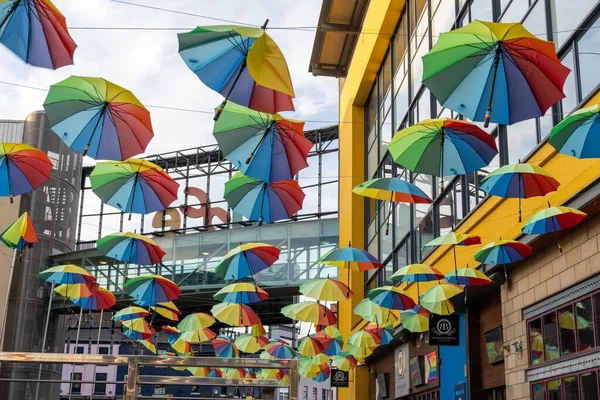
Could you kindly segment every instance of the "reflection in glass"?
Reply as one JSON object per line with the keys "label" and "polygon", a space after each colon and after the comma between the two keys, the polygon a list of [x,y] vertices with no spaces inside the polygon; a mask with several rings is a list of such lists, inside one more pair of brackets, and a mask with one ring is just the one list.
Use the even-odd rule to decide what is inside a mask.
{"label": "reflection in glass", "polygon": [[485,343],[488,362],[491,364],[502,360],[504,354],[501,327],[498,327],[494,329],[483,334]]}
{"label": "reflection in glass", "polygon": [[396,123],[399,128],[405,118],[408,110],[409,99],[408,86],[408,78],[405,76],[402,82],[396,95],[394,107],[395,109]]}
{"label": "reflection in glass", "polygon": [[580,81],[582,98],[584,98],[594,90],[598,84],[598,76],[600,73],[600,32],[598,31],[600,27],[600,19],[597,19],[595,22],[578,42],[578,66],[580,70]]}
{"label": "reflection in glass", "polygon": [[[563,116],[567,116],[577,105],[579,102],[576,85],[575,78],[575,74],[573,73],[574,67],[573,54],[573,50],[571,50],[562,58],[562,63],[572,71],[568,76],[566,80],[563,88],[563,92],[566,97],[562,100]],[[576,8],[575,6],[570,8]]]}
{"label": "reflection in glass", "polygon": [[544,361],[544,345],[542,336],[541,325],[541,319],[536,319],[536,320],[529,322],[528,331],[529,329],[529,341],[528,345],[530,356],[530,364],[537,364]]}
{"label": "reflection in glass", "polygon": [[598,400],[598,390],[597,373],[594,371],[590,372],[584,373],[580,375],[581,395],[581,400]]}
{"label": "reflection in glass", "polygon": [[508,146],[509,164],[514,164],[519,162],[519,160],[524,161],[526,156],[531,152],[537,144],[537,127],[535,119],[530,119],[506,127],[508,140]]}
{"label": "reflection in glass", "polygon": [[597,3],[597,0],[578,0],[575,7],[571,1],[559,0],[550,0],[554,13],[553,18],[556,24],[555,29],[555,35],[554,40],[559,50],[567,39],[573,34],[573,30],[580,24],[583,19]]}
{"label": "reflection in glass", "polygon": [[[501,22],[520,22],[529,8],[528,1],[512,1],[509,6],[504,13],[501,18]],[[540,32],[534,31],[529,31],[535,35]],[[544,18],[542,15],[542,21]]]}
{"label": "reflection in glass", "polygon": [[433,11],[432,12],[433,16],[431,24],[433,44],[437,41],[438,37],[441,33],[449,31],[454,23],[455,19],[455,7],[454,0],[442,0],[437,7],[437,9],[434,9],[435,6],[432,6]]}
{"label": "reflection in glass", "polygon": [[559,357],[558,341],[558,337],[556,319],[556,313],[552,313],[547,315],[542,318],[543,327],[543,331],[544,355],[545,360],[548,361]]}
{"label": "reflection in glass", "polygon": [[[548,40],[546,17],[545,1],[537,1],[537,2],[531,11],[528,13],[526,18],[523,23],[524,27],[531,33],[539,38],[544,40]],[[512,5],[508,12],[512,12]],[[509,19],[502,18],[506,21],[509,21]],[[527,9],[527,5],[525,3],[525,9]]]}
{"label": "reflection in glass", "polygon": [[562,383],[564,386],[564,394],[565,392],[564,400],[579,400],[579,390],[577,378],[576,376],[571,376],[562,379]]}
{"label": "reflection in glass", "polygon": [[532,388],[533,396],[533,400],[545,400],[545,386],[544,382],[539,384],[534,384]]}
{"label": "reflection in glass", "polygon": [[486,21],[493,21],[493,11],[492,0],[476,0],[471,2],[470,9],[470,15],[471,21],[477,20]]}
{"label": "reflection in glass", "polygon": [[594,346],[593,314],[592,313],[592,302],[591,297],[575,303],[577,336],[578,342],[578,351],[584,351]]}
{"label": "reflection in glass", "polygon": [[561,389],[561,380],[559,379],[555,379],[557,380],[552,380],[547,382],[547,384],[548,400],[562,400]]}
{"label": "reflection in glass", "polygon": [[560,340],[561,356],[569,355],[576,351],[575,342],[575,333],[576,325],[575,316],[572,305],[570,305],[563,308],[558,311],[559,321]]}

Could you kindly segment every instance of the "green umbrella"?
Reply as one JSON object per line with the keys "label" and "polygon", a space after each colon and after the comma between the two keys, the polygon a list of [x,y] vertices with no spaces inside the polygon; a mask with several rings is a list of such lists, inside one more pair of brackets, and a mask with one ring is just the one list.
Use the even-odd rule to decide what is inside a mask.
{"label": "green umbrella", "polygon": [[551,132],[548,141],[559,153],[570,155],[579,158],[600,158],[600,124],[598,124],[600,117],[600,103],[577,111],[567,117],[554,127]]}

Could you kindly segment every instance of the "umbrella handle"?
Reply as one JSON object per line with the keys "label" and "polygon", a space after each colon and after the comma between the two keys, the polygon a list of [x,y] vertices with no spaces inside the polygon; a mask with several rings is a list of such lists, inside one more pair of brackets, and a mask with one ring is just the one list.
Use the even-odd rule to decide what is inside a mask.
{"label": "umbrella handle", "polygon": [[494,67],[493,78],[490,92],[490,96],[487,110],[485,115],[484,126],[486,128],[488,127],[491,119],[491,115],[493,104],[492,104],[497,75],[498,68],[500,59],[500,55],[502,51],[501,44],[497,44],[497,46],[494,61]]}

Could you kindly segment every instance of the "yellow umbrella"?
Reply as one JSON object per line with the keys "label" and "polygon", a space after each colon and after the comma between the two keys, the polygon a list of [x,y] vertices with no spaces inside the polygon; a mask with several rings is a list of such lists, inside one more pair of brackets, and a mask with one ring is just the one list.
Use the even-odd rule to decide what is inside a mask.
{"label": "yellow umbrella", "polygon": [[76,299],[90,297],[94,295],[97,291],[99,287],[98,283],[94,282],[87,282],[83,283],[67,284],[62,284],[55,288],[55,292],[61,295],[72,299]]}
{"label": "yellow umbrella", "polygon": [[400,321],[400,312],[396,310],[391,310],[383,307],[375,303],[368,298],[364,298],[353,310],[355,314],[370,322],[379,323],[379,324],[388,322],[393,324],[395,327]]}
{"label": "yellow umbrella", "polygon": [[222,368],[222,372],[224,377],[233,379],[234,378],[242,379],[246,377],[246,370],[243,368]]}
{"label": "yellow umbrella", "polygon": [[431,312],[440,315],[448,315],[454,313],[454,307],[449,299],[463,292],[463,288],[454,284],[442,282],[432,287],[422,295],[420,305]]}
{"label": "yellow umbrella", "polygon": [[157,354],[157,351],[156,346],[152,340],[150,339],[146,340],[138,340],[138,342],[142,344],[145,347],[151,352],[155,354]]}
{"label": "yellow umbrella", "polygon": [[180,335],[180,339],[189,343],[200,343],[209,341],[215,338],[216,334],[211,330],[207,328],[198,330],[190,331],[183,331]]}
{"label": "yellow umbrella", "polygon": [[207,377],[210,373],[212,368],[208,367],[190,367],[186,369],[196,377]]}
{"label": "yellow umbrella", "polygon": [[[575,317],[573,312],[567,311],[565,312],[559,312],[559,327],[563,329],[575,330],[576,329],[587,329],[591,327],[590,322],[584,318],[580,316]],[[577,322],[575,325],[575,319]]]}
{"label": "yellow umbrella", "polygon": [[265,335],[266,333],[266,331],[262,323],[252,325],[250,334],[255,337],[260,337]]}
{"label": "yellow umbrella", "polygon": [[220,303],[212,307],[211,312],[215,318],[221,322],[231,326],[252,326],[261,323],[260,319],[256,313],[248,306],[244,304],[228,303]]}
{"label": "yellow umbrella", "polygon": [[204,313],[195,313],[187,316],[182,320],[181,320],[177,326],[178,329],[182,331],[190,331],[199,330],[210,327],[215,323],[215,319],[211,315]]}
{"label": "yellow umbrella", "polygon": [[361,329],[352,334],[348,339],[347,344],[347,348],[349,352],[357,358],[363,358],[367,357],[373,353],[374,349],[378,346],[379,342],[378,336],[374,333],[370,331],[366,331]]}
{"label": "yellow umbrella", "polygon": [[240,350],[244,352],[253,354],[257,352],[263,348],[269,341],[266,337],[262,336],[254,336],[250,334],[242,334],[235,339],[235,344]]}
{"label": "yellow umbrella", "polygon": [[170,320],[174,321],[178,321],[181,313],[177,307],[173,302],[166,302],[162,303],[158,303],[154,306],[149,307],[160,315]]}

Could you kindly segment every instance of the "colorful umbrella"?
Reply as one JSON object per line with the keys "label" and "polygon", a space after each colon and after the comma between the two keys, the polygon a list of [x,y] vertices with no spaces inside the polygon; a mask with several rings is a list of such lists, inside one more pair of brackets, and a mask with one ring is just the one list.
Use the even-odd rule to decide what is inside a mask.
{"label": "colorful umbrella", "polygon": [[294,92],[288,68],[283,55],[277,45],[265,31],[267,21],[261,29],[235,25],[198,27],[191,32],[178,34],[179,46],[179,53],[188,67],[193,71],[204,84],[225,97],[215,116],[216,120],[229,99],[233,102],[261,112],[271,113],[294,110],[292,100]]}
{"label": "colorful umbrella", "polygon": [[475,260],[483,264],[498,265],[502,264],[504,267],[505,279],[507,279],[506,264],[516,262],[524,259],[528,257],[532,254],[532,248],[526,244],[513,240],[504,240],[500,239],[500,240],[487,244],[474,255]]}
{"label": "colorful umbrella", "polygon": [[340,301],[345,301],[353,296],[353,292],[342,282],[332,279],[327,278],[325,279],[313,279],[308,281],[300,286],[299,291],[306,296],[318,300],[335,302]]}
{"label": "colorful umbrella", "polygon": [[150,238],[135,233],[128,232],[124,233],[117,233],[108,235],[99,239],[96,243],[96,248],[103,254],[116,260],[131,263],[143,265],[154,265],[160,263],[165,255],[165,251]]}
{"label": "colorful umbrella", "polygon": [[278,380],[282,378],[285,373],[282,369],[263,368],[261,369],[260,369],[257,375],[258,379],[265,380]]}
{"label": "colorful umbrella", "polygon": [[370,290],[367,295],[372,302],[380,306],[393,310],[404,310],[412,308],[416,305],[415,301],[404,291],[397,287],[389,286],[382,286],[377,288]]}
{"label": "colorful umbrella", "polygon": [[298,354],[305,356],[313,356],[324,353],[325,345],[329,345],[332,339],[323,337],[322,339],[317,338],[312,336],[307,336],[301,340],[298,346]]}
{"label": "colorful umbrella", "polygon": [[171,302],[165,302],[163,303],[158,303],[155,305],[150,307],[151,309],[160,315],[172,321],[178,321],[181,313],[177,307]]}
{"label": "colorful umbrella", "polygon": [[559,312],[559,327],[562,329],[574,330],[577,329],[582,330],[589,329],[592,327],[591,323],[584,318],[585,317],[579,316],[575,317],[574,313],[569,311],[563,312]]}
{"label": "colorful umbrella", "polygon": [[600,129],[598,125],[600,113],[600,104],[596,104],[576,111],[564,119],[551,130],[548,142],[551,145],[560,153],[570,155],[581,159],[588,158],[600,158],[600,151],[598,150],[600,137]]}
{"label": "colorful umbrella", "polygon": [[466,26],[446,33],[442,33],[431,51],[423,57],[423,82],[444,107],[453,110],[474,121],[484,121],[486,128],[490,122],[506,125],[512,124],[525,120],[543,116],[550,107],[565,96],[562,89],[570,70],[562,65],[556,54],[555,44],[539,39],[530,33],[519,23],[495,23],[476,20]]}
{"label": "colorful umbrella", "polygon": [[179,355],[191,353],[191,343],[186,341],[181,338],[181,331],[175,327],[169,326],[162,326],[162,331],[165,332],[168,341],[171,346],[177,353]]}
{"label": "colorful umbrella", "polygon": [[355,332],[348,338],[347,347],[348,351],[356,358],[363,359],[368,356],[372,354],[374,349],[379,345],[380,338],[373,332],[367,331],[360,329]]}
{"label": "colorful umbrella", "polygon": [[[469,174],[487,166],[498,153],[494,137],[484,131],[474,124],[468,122],[444,118],[425,120],[399,131],[387,147],[395,162],[413,172],[443,177],[448,176]],[[443,179],[441,179],[441,189],[443,192]]]}
{"label": "colorful umbrella", "polygon": [[72,298],[72,300],[75,305],[88,310],[99,310],[103,311],[111,308],[116,304],[116,298],[113,293],[106,289],[101,287],[97,287],[95,291],[93,291],[91,295],[86,297]]}
{"label": "colorful umbrella", "polygon": [[50,0],[3,0],[0,4],[0,42],[28,64],[36,66],[55,70],[64,66],[73,64],[73,56],[77,46],[70,35],[67,26],[66,19]]}
{"label": "colorful umbrella", "polygon": [[265,300],[269,297],[268,293],[261,288],[250,283],[233,283],[223,288],[213,295],[214,298],[219,301],[228,303],[249,304]]}
{"label": "colorful umbrella", "polygon": [[418,305],[413,308],[414,309],[406,310],[401,312],[401,319],[403,327],[411,332],[416,333],[424,332],[428,331],[429,327],[429,320],[430,312],[422,306]]}
{"label": "colorful umbrella", "polygon": [[454,263],[454,267],[455,271],[457,270],[456,249],[456,245],[463,246],[468,246],[481,244],[481,237],[475,235],[466,234],[451,232],[434,239],[422,246],[425,248],[429,247],[442,246],[452,246],[453,251]]}
{"label": "colorful umbrella", "polygon": [[300,375],[306,378],[312,378],[317,376],[327,361],[327,357],[315,356],[317,357],[299,356],[298,359],[298,371]]}
{"label": "colorful umbrella", "polygon": [[[542,234],[560,231],[578,225],[587,215],[587,214],[573,208],[561,206],[551,207],[549,203],[549,208],[537,212],[530,217],[524,224],[522,228],[523,233],[532,235],[535,234]],[[557,236],[557,242],[559,250],[562,254],[562,250]]]}
{"label": "colorful umbrella", "polygon": [[0,142],[0,196],[10,197],[10,202],[13,203],[13,197],[30,192],[38,188],[49,179],[53,165],[45,153],[31,146],[25,144],[9,143],[4,143]]}
{"label": "colorful umbrella", "polygon": [[195,313],[187,316],[182,320],[178,323],[177,328],[181,331],[190,331],[201,330],[208,327],[212,326],[215,322],[215,318],[209,314],[203,313]]}
{"label": "colorful umbrella", "polygon": [[355,368],[359,361],[348,351],[343,351],[337,355],[332,357],[333,362],[336,368],[344,371],[348,371],[351,369]]}
{"label": "colorful umbrella", "polygon": [[[211,330],[208,327],[203,329],[196,330],[190,331],[182,331],[179,336],[180,340],[190,343],[201,343],[210,341],[216,338],[217,335]],[[173,345],[171,346],[175,349]]]}
{"label": "colorful umbrella", "polygon": [[129,338],[138,340],[141,339],[148,339],[155,331],[144,318],[138,318],[137,319],[127,320],[122,321],[123,333]]}
{"label": "colorful umbrella", "polygon": [[241,379],[246,378],[247,372],[245,368],[222,368],[222,372],[224,377],[232,379]]}
{"label": "colorful umbrella", "polygon": [[220,278],[225,279],[238,280],[248,277],[252,277],[257,273],[268,268],[279,259],[280,250],[271,245],[263,243],[247,243],[239,246],[228,252],[220,263],[216,266],[215,275]]}
{"label": "colorful umbrella", "polygon": [[291,319],[294,320],[312,323],[316,325],[321,325],[328,326],[337,324],[337,318],[329,308],[317,302],[310,302],[306,301],[287,305],[281,309],[281,313]]}
{"label": "colorful umbrella", "polygon": [[321,259],[317,261],[317,264],[323,264],[347,269],[347,274],[348,283],[350,283],[350,271],[361,272],[381,267],[382,265],[375,257],[366,251],[352,247],[350,242],[348,247],[335,249],[324,255]]}
{"label": "colorful umbrella", "polygon": [[20,250],[26,247],[30,248],[38,241],[34,226],[27,211],[26,211],[13,223],[3,232],[0,235],[0,241],[10,248]]}
{"label": "colorful umbrella", "polygon": [[70,264],[66,265],[63,265],[52,267],[40,272],[39,277],[54,284],[67,284],[72,285],[78,283],[84,283],[94,281],[97,279],[83,268]]}
{"label": "colorful umbrella", "polygon": [[278,114],[264,114],[229,102],[223,109],[222,116],[215,124],[213,133],[225,158],[237,167],[244,175],[267,182],[283,180],[292,180],[298,172],[308,166],[307,157],[313,143],[304,136],[304,123],[299,121],[285,119]]}
{"label": "colorful umbrella", "polygon": [[455,272],[451,272],[446,275],[445,280],[450,283],[458,285],[467,286],[476,286],[487,285],[493,282],[485,274],[478,270],[471,268],[460,268]]}
{"label": "colorful umbrella", "polygon": [[44,105],[51,128],[71,149],[96,159],[115,160],[123,161],[143,152],[154,135],[149,112],[131,92],[102,78],[73,76],[51,86]]}
{"label": "colorful umbrella", "polygon": [[146,340],[145,339],[139,340],[136,341],[139,343],[140,343],[148,350],[152,353],[157,355],[157,351],[155,343],[150,338]]}
{"label": "colorful umbrella", "polygon": [[211,370],[209,374],[208,373],[208,377],[219,377],[217,378],[223,377],[223,371],[220,369],[222,368],[211,368]]}
{"label": "colorful umbrella", "polygon": [[225,324],[232,326],[249,326],[257,324],[261,322],[257,314],[248,306],[244,304],[226,303],[220,303],[212,307],[211,312],[215,318]]}
{"label": "colorful umbrella", "polygon": [[320,365],[320,370],[316,377],[311,378],[316,382],[325,382],[330,377],[331,373],[331,368],[328,363],[325,363]]}
{"label": "colorful umbrella", "polygon": [[150,315],[150,312],[149,312],[143,308],[135,306],[131,306],[122,309],[114,314],[112,318],[115,321],[122,321],[141,318],[145,317]]}
{"label": "colorful umbrella", "polygon": [[131,219],[131,213],[145,214],[163,210],[176,200],[179,184],[158,166],[148,161],[136,159],[129,159],[122,162],[111,161],[98,163],[90,175],[90,179],[93,192],[104,202],[124,212],[128,212]]}
{"label": "colorful umbrella", "polygon": [[541,167],[529,164],[515,164],[503,166],[499,168],[488,175],[481,181],[480,188],[487,193],[504,198],[518,198],[518,221],[521,222],[521,199],[534,197],[543,196],[558,189],[560,183]]}
{"label": "colorful umbrella", "polygon": [[239,358],[240,356],[239,351],[235,344],[233,339],[226,335],[219,335],[214,339],[212,341],[212,345],[214,349],[215,353],[217,357],[228,358]]}
{"label": "colorful umbrella", "polygon": [[250,330],[250,334],[255,337],[257,337],[264,336],[266,333],[266,331],[262,323],[260,323],[252,326]]}
{"label": "colorful umbrella", "polygon": [[421,305],[429,311],[435,314],[444,315],[448,315],[454,313],[454,306],[449,299],[463,292],[463,289],[459,286],[449,283],[442,282],[432,287],[421,296],[420,306]]}
{"label": "colorful umbrella", "polygon": [[178,286],[170,280],[162,276],[153,274],[147,274],[127,279],[124,284],[124,290],[132,296],[136,304],[143,306],[151,306],[159,303],[171,301],[176,299],[180,296],[181,292]]}
{"label": "colorful umbrella", "polygon": [[394,310],[390,310],[379,305],[373,302],[367,297],[360,302],[354,309],[353,312],[357,315],[368,321],[378,323],[380,324],[385,323],[391,323],[395,325],[400,321],[400,313]]}
{"label": "colorful umbrella", "polygon": [[366,325],[365,330],[376,334],[379,338],[379,345],[388,345],[393,339],[394,333],[394,329],[392,324],[386,324],[382,325],[374,323],[370,323]]}
{"label": "colorful umbrella", "polygon": [[269,354],[272,358],[281,359],[291,359],[296,357],[296,352],[290,345],[285,342],[281,340],[270,340],[268,344],[263,347],[264,351]]}
{"label": "colorful umbrella", "polygon": [[278,385],[285,386],[289,386],[290,384],[290,378],[289,373],[282,373],[284,374],[280,374],[280,378],[278,381]]}
{"label": "colorful umbrella", "polygon": [[432,203],[431,198],[425,194],[422,190],[415,185],[411,183],[398,178],[375,178],[362,183],[354,187],[352,191],[359,195],[371,198],[390,202],[389,212],[386,218],[386,236],[389,231],[389,219],[392,213],[393,205],[394,202],[401,202],[415,204],[428,204]]}
{"label": "colorful umbrella", "polygon": [[337,327],[333,326],[325,326],[325,327],[317,325],[315,334],[311,335],[319,340],[324,343],[324,347],[323,354],[329,356],[333,356],[339,354],[342,350],[344,344],[344,340],[343,336]]}
{"label": "colorful umbrella", "polygon": [[248,353],[253,354],[257,352],[263,348],[269,341],[266,337],[262,336],[254,336],[250,334],[242,334],[235,339],[235,344],[239,350]]}
{"label": "colorful umbrella", "polygon": [[53,290],[64,297],[71,299],[76,299],[83,298],[91,296],[98,291],[99,284],[94,281],[79,283],[69,285],[67,284],[61,284]]}
{"label": "colorful umbrella", "polygon": [[225,192],[224,197],[230,206],[236,212],[253,221],[258,221],[260,226],[264,222],[270,223],[280,220],[288,219],[302,209],[302,205],[305,195],[296,180],[287,180],[272,182],[270,183],[246,176],[239,172],[235,176],[225,183]]}
{"label": "colorful umbrella", "polygon": [[423,264],[413,264],[401,268],[394,273],[390,278],[393,283],[406,282],[406,283],[413,282],[417,282],[417,301],[419,301],[420,293],[419,283],[440,280],[444,278],[444,275],[439,271],[433,267]]}
{"label": "colorful umbrella", "polygon": [[208,377],[211,372],[211,368],[209,367],[188,367],[187,370],[193,375],[197,377]]}

